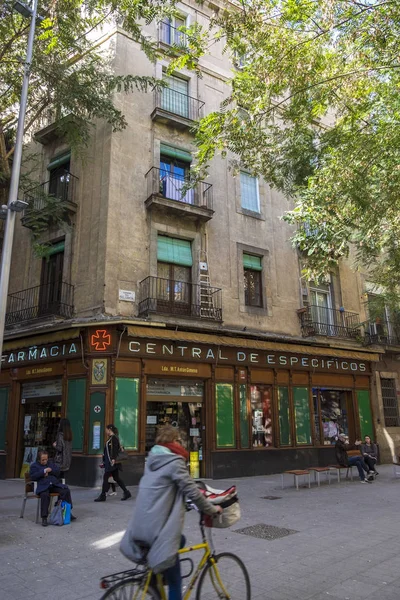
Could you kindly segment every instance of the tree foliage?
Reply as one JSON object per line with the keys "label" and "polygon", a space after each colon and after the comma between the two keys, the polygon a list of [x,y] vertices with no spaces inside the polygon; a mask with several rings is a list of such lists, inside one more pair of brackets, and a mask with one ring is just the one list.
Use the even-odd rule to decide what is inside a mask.
{"label": "tree foliage", "polygon": [[232,71],[231,92],[219,110],[208,115],[201,121],[197,136],[199,176],[205,177],[210,161],[216,152],[231,156],[234,168],[245,167],[266,180],[293,199],[295,208],[284,216],[285,220],[297,226],[293,241],[303,254],[307,278],[318,279],[331,270],[355,248],[356,263],[369,267],[371,278],[394,293],[398,293],[400,268],[400,3],[395,0],[236,0],[237,10],[222,10],[215,14],[202,49],[204,53],[214,36],[224,40],[225,50],[240,66]]}

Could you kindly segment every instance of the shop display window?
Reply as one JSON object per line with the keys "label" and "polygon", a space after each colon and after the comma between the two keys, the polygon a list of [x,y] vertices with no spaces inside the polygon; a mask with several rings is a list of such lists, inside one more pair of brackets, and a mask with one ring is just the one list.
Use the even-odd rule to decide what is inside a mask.
{"label": "shop display window", "polygon": [[287,387],[278,387],[278,405],[279,421],[280,443],[283,446],[287,446],[291,444],[290,419],[290,414],[289,395]]}
{"label": "shop display window", "polygon": [[309,397],[308,388],[304,387],[293,387],[293,396],[295,417],[296,439],[296,444],[300,445],[311,444],[312,442]]}
{"label": "shop display window", "polygon": [[120,443],[127,450],[138,450],[138,415],[139,393],[139,378],[123,378],[117,377],[115,384],[114,424],[118,428]]}
{"label": "shop display window", "polygon": [[271,386],[261,385],[251,385],[251,396],[252,426],[252,443],[253,447],[269,447],[273,445],[272,412],[272,390]]}
{"label": "shop display window", "polygon": [[346,392],[338,390],[331,390],[323,388],[313,388],[313,395],[314,414],[316,437],[316,442],[325,445],[333,445],[335,444],[339,434],[349,435],[349,427],[346,397]]}
{"label": "shop display window", "polygon": [[67,417],[70,421],[72,432],[72,451],[83,451],[85,416],[86,392],[86,379],[81,378],[79,379],[72,379],[68,381],[67,396]]}
{"label": "shop display window", "polygon": [[241,448],[249,448],[250,444],[249,433],[249,413],[247,397],[247,384],[240,384],[239,389],[240,411],[240,442]]}
{"label": "shop display window", "polygon": [[216,385],[216,426],[217,448],[231,448],[235,447],[234,406],[233,384],[228,384],[220,383]]}

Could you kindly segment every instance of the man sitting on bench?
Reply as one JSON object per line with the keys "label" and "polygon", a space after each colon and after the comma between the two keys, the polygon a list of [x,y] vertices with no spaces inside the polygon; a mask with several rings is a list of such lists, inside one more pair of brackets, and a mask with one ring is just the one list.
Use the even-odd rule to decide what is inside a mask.
{"label": "man sitting on bench", "polygon": [[[50,501],[50,493],[55,493],[59,494],[59,500],[70,503],[72,509],[72,503],[70,491],[67,485],[62,483],[59,478],[60,471],[57,465],[49,461],[48,453],[44,450],[39,450],[37,457],[37,461],[31,464],[30,471],[31,480],[37,482],[36,494],[40,497],[41,503],[41,510],[42,526],[46,527],[48,524],[47,520]],[[71,513],[71,521],[77,519]]]}
{"label": "man sitting on bench", "polygon": [[344,434],[339,434],[338,440],[335,445],[336,458],[339,465],[346,467],[356,466],[358,470],[361,483],[372,483],[373,478],[371,477],[367,478],[365,474],[366,472],[368,475],[369,468],[365,463],[361,455],[357,456],[353,456],[349,457],[347,454],[346,444],[348,444],[347,436]]}

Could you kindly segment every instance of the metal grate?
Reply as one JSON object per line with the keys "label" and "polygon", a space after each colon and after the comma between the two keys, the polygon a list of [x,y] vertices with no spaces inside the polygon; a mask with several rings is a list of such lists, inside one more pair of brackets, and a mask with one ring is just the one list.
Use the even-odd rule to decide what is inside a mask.
{"label": "metal grate", "polygon": [[388,379],[382,378],[381,383],[382,397],[384,410],[385,426],[388,427],[400,427],[400,420],[398,403],[397,396],[396,384],[395,379]]}
{"label": "metal grate", "polygon": [[264,539],[271,540],[279,539],[298,532],[297,530],[288,529],[270,525],[262,524],[255,525],[240,529],[233,532],[246,535],[260,539]]}

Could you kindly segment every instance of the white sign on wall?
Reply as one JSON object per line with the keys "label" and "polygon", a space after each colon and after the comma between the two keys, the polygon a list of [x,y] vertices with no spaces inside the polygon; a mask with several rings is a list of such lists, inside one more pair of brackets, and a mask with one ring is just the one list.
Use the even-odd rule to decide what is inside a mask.
{"label": "white sign on wall", "polygon": [[130,290],[125,290],[119,289],[119,300],[122,301],[131,302],[135,302],[135,292]]}
{"label": "white sign on wall", "polygon": [[22,386],[22,399],[43,397],[60,396],[62,395],[62,379],[56,379],[54,380],[47,381],[32,383],[34,382],[24,383]]}

